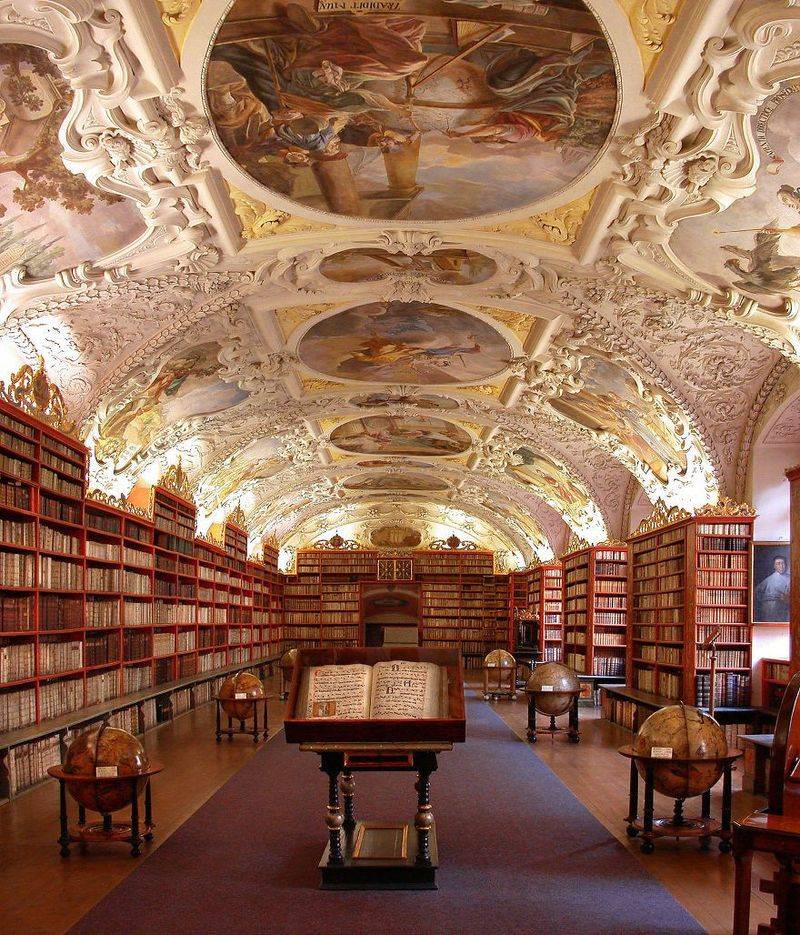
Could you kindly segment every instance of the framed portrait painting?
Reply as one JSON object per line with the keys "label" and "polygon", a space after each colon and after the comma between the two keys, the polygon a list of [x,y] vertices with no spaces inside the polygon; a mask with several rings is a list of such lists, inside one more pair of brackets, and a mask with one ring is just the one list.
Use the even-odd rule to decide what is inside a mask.
{"label": "framed portrait painting", "polygon": [[789,623],[790,579],[790,544],[786,541],[779,542],[754,542],[752,553],[753,607],[753,623]]}

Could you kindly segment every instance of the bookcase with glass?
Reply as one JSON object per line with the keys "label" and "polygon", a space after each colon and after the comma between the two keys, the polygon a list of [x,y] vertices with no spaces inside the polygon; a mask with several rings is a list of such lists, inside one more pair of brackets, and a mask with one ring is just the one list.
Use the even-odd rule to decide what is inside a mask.
{"label": "bookcase with glass", "polygon": [[631,626],[629,640],[627,682],[634,689],[692,705],[708,706],[711,694],[710,673],[711,655],[706,643],[715,636],[717,676],[714,690],[716,707],[742,708],[750,705],[752,627],[749,614],[751,586],[750,553],[754,517],[704,515],[685,518],[636,535],[630,538],[631,561],[630,578]]}
{"label": "bookcase with glass", "polygon": [[537,644],[541,660],[545,662],[555,661],[560,662],[563,658],[563,641],[564,637],[563,624],[563,566],[559,563],[549,563],[536,566],[529,574],[529,586],[528,605],[539,621],[537,637]]}
{"label": "bookcase with glass", "polygon": [[627,576],[628,552],[626,545],[603,544],[580,549],[563,557],[563,613],[564,635],[563,657],[566,664],[580,674],[620,677],[625,677],[626,640]]}

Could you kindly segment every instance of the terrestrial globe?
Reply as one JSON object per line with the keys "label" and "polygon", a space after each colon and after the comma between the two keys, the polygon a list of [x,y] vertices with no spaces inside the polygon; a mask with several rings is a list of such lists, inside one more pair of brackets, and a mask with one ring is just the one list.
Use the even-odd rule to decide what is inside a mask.
{"label": "terrestrial globe", "polygon": [[512,654],[502,649],[496,649],[491,651],[485,656],[483,664],[485,668],[503,668],[501,669],[513,668],[516,664],[516,660]]}
{"label": "terrestrial globe", "polygon": [[280,660],[280,666],[288,679],[292,671],[298,654],[298,648],[292,648],[283,654]]}
{"label": "terrestrial globe", "polygon": [[562,664],[554,662],[548,662],[535,668],[527,682],[525,688],[526,693],[535,693],[535,708],[542,714],[550,716],[557,716],[566,713],[573,703],[575,694],[580,692],[580,682],[575,672]]}
{"label": "terrestrial globe", "polygon": [[266,695],[263,684],[254,674],[247,672],[237,672],[236,674],[227,678],[219,690],[219,695],[223,709],[228,716],[241,722],[253,719],[255,709],[254,700],[262,698]]}
{"label": "terrestrial globe", "polygon": [[[109,726],[104,722],[100,726],[88,730],[77,737],[68,748],[63,767],[64,774],[92,777],[96,776],[98,768],[105,767],[116,771],[116,776],[133,777],[147,772],[151,764],[140,741],[130,733],[122,729]],[[96,782],[66,783],[70,795],[80,804],[91,810],[106,814],[122,809],[131,804],[134,792],[132,783],[97,779]],[[136,795],[142,794],[148,778],[144,776],[136,784]]]}
{"label": "terrestrial globe", "polygon": [[[674,758],[704,758],[709,762],[681,763],[668,758],[654,762],[653,783],[656,790],[666,796],[679,799],[700,795],[714,785],[722,775],[724,765],[721,758],[727,755],[728,747],[724,731],[716,720],[695,708],[677,704],[658,709],[642,724],[633,742],[633,749],[639,756],[651,757],[653,748],[671,749]],[[639,759],[637,768],[642,778],[646,778],[646,765]]]}

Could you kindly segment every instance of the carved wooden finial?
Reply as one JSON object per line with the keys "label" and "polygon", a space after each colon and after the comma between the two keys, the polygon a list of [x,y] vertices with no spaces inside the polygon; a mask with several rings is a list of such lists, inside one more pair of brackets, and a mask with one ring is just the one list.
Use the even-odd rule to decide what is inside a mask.
{"label": "carved wooden finial", "polygon": [[0,381],[0,398],[14,405],[67,435],[77,438],[77,426],[68,417],[67,408],[60,390],[48,377],[45,370],[43,357],[39,356],[37,369],[26,363],[12,374],[8,387],[4,381]]}

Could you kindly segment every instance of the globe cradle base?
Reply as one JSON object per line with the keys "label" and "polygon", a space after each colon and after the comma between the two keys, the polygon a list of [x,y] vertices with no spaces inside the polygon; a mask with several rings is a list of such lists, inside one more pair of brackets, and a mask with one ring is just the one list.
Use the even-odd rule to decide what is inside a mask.
{"label": "globe cradle base", "polygon": [[[535,668],[525,687],[525,691],[530,695],[534,695],[536,710],[540,713],[549,716],[554,717],[567,713],[573,703],[575,694],[580,691],[580,683],[577,674],[568,667],[556,662],[549,662]],[[551,686],[552,690],[542,690],[542,686]]]}
{"label": "globe cradle base", "polygon": [[[123,729],[111,727],[105,724],[80,734],[69,746],[63,766],[66,775],[94,777],[98,767],[114,768],[118,777],[134,777],[148,771],[150,762],[140,741],[134,736]],[[68,792],[74,800],[86,808],[104,814],[118,811],[130,805],[134,794],[133,783],[98,780],[94,782],[68,783]],[[147,776],[143,776],[136,784],[136,796],[140,795],[147,784]]]}
{"label": "globe cradle base", "polygon": [[[725,756],[729,753],[724,731],[717,721],[697,709],[678,704],[666,707],[654,712],[641,726],[632,745],[635,753],[641,757],[651,757],[652,748],[669,748],[674,758],[709,758],[707,763],[682,763],[667,759],[649,762],[653,770],[653,783],[655,790],[670,798],[683,799],[700,795],[715,785],[723,774]],[[646,779],[646,766],[641,759],[635,763],[641,777]]]}

